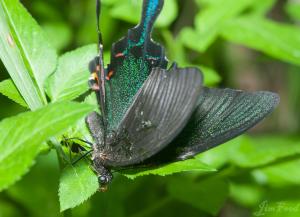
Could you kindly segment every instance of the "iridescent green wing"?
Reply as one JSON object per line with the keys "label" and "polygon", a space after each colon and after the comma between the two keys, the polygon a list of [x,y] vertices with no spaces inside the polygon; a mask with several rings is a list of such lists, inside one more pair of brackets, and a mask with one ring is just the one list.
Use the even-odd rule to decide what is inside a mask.
{"label": "iridescent green wing", "polygon": [[135,95],[148,77],[153,67],[157,67],[165,69],[168,63],[165,56],[164,48],[152,41],[151,36],[153,25],[161,10],[163,5],[163,0],[144,0],[142,18],[140,24],[134,28],[129,30],[127,36],[123,38],[112,46],[111,55],[111,62],[108,66],[107,72],[106,93],[106,108],[108,123],[108,129],[112,130],[116,129],[132,102]]}

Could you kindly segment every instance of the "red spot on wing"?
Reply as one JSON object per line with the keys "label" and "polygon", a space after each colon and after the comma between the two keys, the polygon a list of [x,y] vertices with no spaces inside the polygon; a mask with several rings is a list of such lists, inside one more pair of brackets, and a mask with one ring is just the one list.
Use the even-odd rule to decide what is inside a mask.
{"label": "red spot on wing", "polygon": [[96,81],[97,83],[98,81],[98,76],[96,72],[95,72],[91,74],[91,79]]}
{"label": "red spot on wing", "polygon": [[107,74],[106,79],[106,80],[110,80],[114,73],[115,72],[111,71]]}
{"label": "red spot on wing", "polygon": [[124,57],[124,54],[122,53],[118,53],[114,56],[117,58],[120,57]]}

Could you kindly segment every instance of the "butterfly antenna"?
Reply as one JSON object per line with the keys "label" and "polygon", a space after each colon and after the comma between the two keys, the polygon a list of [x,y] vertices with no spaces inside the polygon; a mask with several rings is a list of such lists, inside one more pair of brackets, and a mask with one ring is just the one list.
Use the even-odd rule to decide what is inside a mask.
{"label": "butterfly antenna", "polygon": [[102,39],[102,35],[100,29],[100,22],[101,6],[101,2],[100,0],[96,0],[96,10],[97,24],[98,40],[98,50],[99,48],[98,52],[100,52],[101,48],[100,50],[100,47],[103,43]]}
{"label": "butterfly antenna", "polygon": [[[97,23],[98,43],[98,53],[99,61],[98,66],[99,64],[99,70],[97,70],[98,75],[99,79],[100,95],[100,109],[104,127],[105,129],[106,123],[105,103],[105,78],[105,73],[103,57],[103,41],[101,32],[100,27],[101,4],[101,0],[96,0],[96,13]],[[105,141],[106,135],[106,131],[104,128],[104,143]]]}

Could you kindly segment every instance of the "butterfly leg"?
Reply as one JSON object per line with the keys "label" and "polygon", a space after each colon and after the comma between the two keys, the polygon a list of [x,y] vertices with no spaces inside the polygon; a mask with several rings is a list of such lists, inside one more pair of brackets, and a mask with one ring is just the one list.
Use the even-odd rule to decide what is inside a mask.
{"label": "butterfly leg", "polygon": [[81,160],[92,153],[93,150],[90,150],[85,153],[83,154],[80,153],[80,157],[74,161],[73,160],[71,164],[73,165],[73,166]]}
{"label": "butterfly leg", "polygon": [[[60,155],[64,161],[68,164],[70,164],[72,161],[71,145],[65,138],[64,135],[63,138],[60,142],[59,151]],[[62,147],[64,146],[68,148],[68,153],[66,153],[66,152]]]}
{"label": "butterfly leg", "polygon": [[[77,140],[85,143],[91,146],[93,144],[85,140],[78,138],[65,138],[65,136],[61,142],[62,145],[67,147],[68,148],[69,158],[68,163],[71,163],[69,164],[74,165],[82,159],[84,158],[91,153],[91,150],[87,150],[86,147],[82,146],[82,145],[75,142],[72,140]],[[73,155],[74,153],[80,155],[80,157],[75,160],[73,160]]]}
{"label": "butterfly leg", "polygon": [[[76,137],[72,137],[74,138],[64,138],[65,141],[73,140],[77,140],[86,144],[87,144],[92,147],[93,143],[90,143],[92,142]],[[79,146],[80,149],[84,151],[85,151],[85,148],[81,146]],[[73,149],[72,148],[72,151],[75,152],[77,151],[73,151]]]}

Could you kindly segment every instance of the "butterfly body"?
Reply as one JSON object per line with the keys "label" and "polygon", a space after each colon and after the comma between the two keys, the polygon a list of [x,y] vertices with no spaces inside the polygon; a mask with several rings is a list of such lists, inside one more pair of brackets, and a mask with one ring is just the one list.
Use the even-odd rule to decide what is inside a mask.
{"label": "butterfly body", "polygon": [[180,68],[175,64],[167,68],[168,63],[163,47],[152,41],[151,34],[154,22],[157,18],[163,6],[163,0],[144,0],[141,22],[134,28],[129,30],[127,35],[112,46],[111,55],[111,63],[104,69],[100,44],[100,54],[90,63],[90,70],[92,74],[89,84],[96,93],[100,107],[101,115],[95,112],[87,116],[86,122],[94,141],[92,157],[94,169],[98,175],[99,182],[104,190],[112,178],[111,169],[131,167],[135,165],[155,165],[168,163],[193,157],[197,154],[223,143],[241,134],[253,126],[273,110],[279,102],[279,95],[269,92],[251,92],[229,89],[203,88],[203,79],[201,71],[196,68]]}

